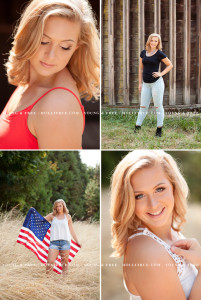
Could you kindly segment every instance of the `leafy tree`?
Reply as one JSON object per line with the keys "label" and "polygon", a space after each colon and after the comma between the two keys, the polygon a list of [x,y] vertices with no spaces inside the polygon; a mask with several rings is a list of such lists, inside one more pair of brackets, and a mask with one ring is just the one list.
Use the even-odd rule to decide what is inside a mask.
{"label": "leafy tree", "polygon": [[99,173],[100,175],[100,169],[97,165],[95,169],[91,168],[90,167],[88,171],[90,175],[90,180],[87,185],[85,192],[86,217],[89,218],[89,217],[93,220],[94,220],[98,221],[100,218],[100,178]]}
{"label": "leafy tree", "polygon": [[0,200],[1,208],[9,210],[10,209],[17,205],[24,213],[31,206],[35,206],[41,213],[44,209],[39,202],[37,206],[37,199],[45,200],[47,205],[49,198],[49,192],[43,188],[44,183],[49,180],[47,174],[49,166],[46,156],[46,152],[36,152],[32,151],[28,152],[18,151],[7,151],[3,152],[0,152]]}
{"label": "leafy tree", "polygon": [[4,152],[0,152],[0,206],[2,210],[9,210],[16,206],[25,214],[31,206],[35,207],[41,214],[45,215],[51,211],[54,201],[60,198],[64,199],[72,216],[76,219],[86,219],[87,217],[98,219],[99,213],[99,168],[90,168],[83,164],[78,151],[51,151],[47,152],[35,151],[8,151]]}

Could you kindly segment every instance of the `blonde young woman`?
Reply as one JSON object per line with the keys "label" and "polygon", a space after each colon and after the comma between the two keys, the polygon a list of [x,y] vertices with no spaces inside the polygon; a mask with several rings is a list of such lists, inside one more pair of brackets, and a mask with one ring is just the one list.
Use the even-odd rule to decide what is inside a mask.
{"label": "blonde young woman", "polygon": [[[142,51],[140,55],[139,70],[139,91],[141,95],[140,111],[139,111],[137,120],[134,132],[138,132],[141,127],[143,121],[147,114],[150,102],[152,97],[156,111],[157,117],[157,125],[156,136],[161,137],[162,133],[162,129],[164,117],[163,99],[164,91],[164,82],[162,77],[170,71],[173,67],[172,63],[162,51],[162,43],[161,38],[159,34],[153,33],[148,38],[146,45],[146,49]],[[159,66],[162,61],[167,67],[161,72],[159,72]]]}
{"label": "blonde young woman", "polygon": [[188,187],[173,158],[168,154],[160,150],[137,150],[128,154],[117,166],[112,179],[112,197],[111,212],[113,220],[112,230],[113,236],[112,244],[115,251],[113,255],[117,257],[124,256],[124,265],[123,269],[125,286],[132,300],[137,299],[149,300],[153,299],[174,300],[183,300],[187,299],[192,300],[201,299],[201,248],[198,242],[194,240],[187,240],[180,234],[181,226],[185,221],[186,206],[186,202],[188,194]]}
{"label": "blonde young woman", "polygon": [[89,100],[93,97],[97,98],[99,93],[99,38],[91,7],[87,0],[31,0],[21,17],[19,24],[16,29],[12,48],[6,66],[9,83],[17,86],[0,117],[0,149],[82,149],[82,134],[84,129],[85,119],[84,109],[80,101],[80,96],[84,97]]}
{"label": "blonde young woman", "polygon": [[71,217],[65,203],[63,199],[59,199],[54,202],[53,208],[53,212],[44,217],[47,221],[51,222],[50,243],[47,262],[46,269],[47,276],[53,270],[55,262],[60,252],[61,257],[62,274],[66,276],[68,269],[68,261],[70,249],[71,235],[76,243],[80,244],[74,231]]}

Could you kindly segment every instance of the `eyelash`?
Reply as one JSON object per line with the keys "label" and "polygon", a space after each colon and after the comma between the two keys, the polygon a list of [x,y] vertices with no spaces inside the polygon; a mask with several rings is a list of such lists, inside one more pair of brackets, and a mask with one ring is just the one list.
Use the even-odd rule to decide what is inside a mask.
{"label": "eyelash", "polygon": [[[71,47],[66,48],[64,47],[60,47],[65,51],[71,50]],[[46,45],[50,42],[41,42],[41,45]]]}
{"label": "eyelash", "polygon": [[165,187],[160,187],[156,189],[157,192],[161,192],[165,190]]}
{"label": "eyelash", "polygon": [[143,194],[138,194],[140,195],[136,195],[135,198],[137,200],[141,199],[142,197],[143,199]]}
{"label": "eyelash", "polygon": [[[135,199],[138,200],[143,198],[145,196],[143,194],[139,194],[135,196]],[[165,189],[165,187],[160,187],[156,189],[157,194],[159,191],[159,193],[164,191]]]}

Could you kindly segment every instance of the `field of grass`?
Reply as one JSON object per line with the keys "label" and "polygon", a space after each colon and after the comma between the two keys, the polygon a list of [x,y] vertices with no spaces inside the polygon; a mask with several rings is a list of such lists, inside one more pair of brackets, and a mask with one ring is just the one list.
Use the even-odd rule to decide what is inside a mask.
{"label": "field of grass", "polygon": [[[108,189],[103,189],[101,196],[101,232],[102,246],[101,253],[102,269],[101,267],[102,282],[101,287],[102,285],[101,295],[102,293],[102,299],[113,300],[128,300],[129,296],[124,287],[123,282],[123,275],[122,268],[123,258],[118,258],[110,257],[113,251],[111,244],[111,225],[112,221],[109,213],[110,205],[110,194]],[[201,224],[201,204],[191,203],[189,206],[187,213],[187,221],[184,226],[182,233],[186,238],[196,238],[201,245],[201,230],[200,232]]]}
{"label": "field of grass", "polygon": [[96,300],[100,299],[100,253],[99,228],[99,224],[91,224],[84,222],[74,222],[75,231],[82,244],[82,248],[74,259],[69,265],[69,272],[66,278],[61,275],[54,273],[51,277],[47,278],[45,274],[45,265],[41,264],[35,255],[29,250],[16,242],[18,235],[23,223],[24,217],[20,216],[14,216],[10,213],[0,215],[0,234],[1,238],[0,257],[0,299],[5,300],[44,300],[48,299],[55,300],[63,299],[72,300],[83,299]]}
{"label": "field of grass", "polygon": [[149,112],[144,121],[141,130],[137,133],[133,133],[137,117],[137,110],[132,110],[102,109],[102,122],[101,120],[102,128],[102,149],[175,149],[201,149],[201,114],[189,113],[174,113],[170,114],[166,113],[164,123],[162,137],[155,137],[156,125],[156,115]]}

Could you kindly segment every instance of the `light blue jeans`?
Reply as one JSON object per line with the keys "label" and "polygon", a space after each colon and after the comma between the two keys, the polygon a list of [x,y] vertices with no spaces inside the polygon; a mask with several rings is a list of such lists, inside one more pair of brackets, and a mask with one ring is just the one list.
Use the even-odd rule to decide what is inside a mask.
{"label": "light blue jeans", "polygon": [[163,102],[164,88],[164,82],[162,77],[160,77],[156,82],[152,83],[147,83],[143,82],[141,94],[141,101],[140,108],[136,124],[137,126],[141,126],[143,121],[147,114],[151,99],[153,96],[153,100],[156,111],[157,117],[157,127],[161,127],[163,126],[164,114]]}

